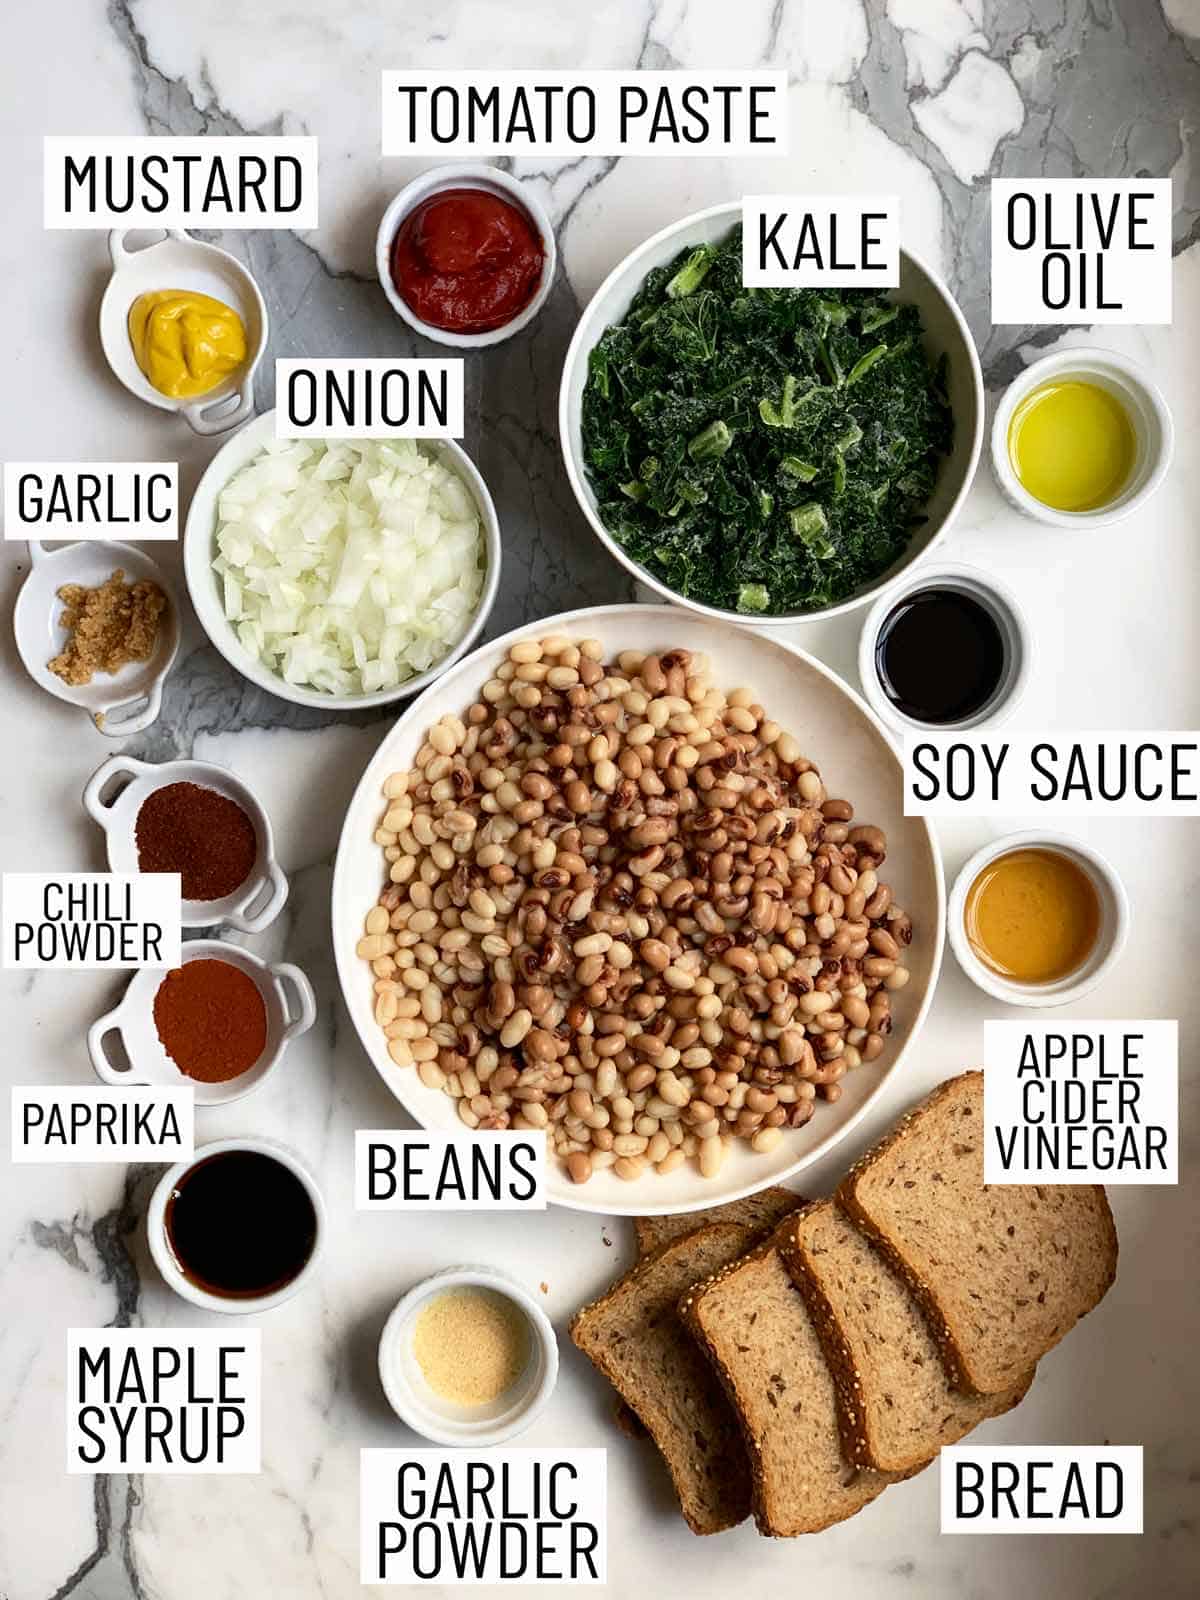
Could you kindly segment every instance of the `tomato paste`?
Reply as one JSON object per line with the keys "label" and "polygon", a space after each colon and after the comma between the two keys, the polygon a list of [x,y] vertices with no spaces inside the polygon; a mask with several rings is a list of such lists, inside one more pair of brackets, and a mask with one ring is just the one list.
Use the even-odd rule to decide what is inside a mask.
{"label": "tomato paste", "polygon": [[398,292],[419,319],[438,329],[459,333],[478,333],[500,328],[519,314],[533,298],[541,281],[545,252],[537,230],[525,211],[490,191],[460,188],[438,192],[418,204],[403,220],[392,246],[391,275]]}

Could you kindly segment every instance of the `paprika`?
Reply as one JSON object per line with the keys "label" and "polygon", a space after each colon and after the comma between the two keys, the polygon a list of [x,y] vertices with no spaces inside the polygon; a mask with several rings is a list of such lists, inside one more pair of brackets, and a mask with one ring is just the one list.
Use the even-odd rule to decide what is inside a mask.
{"label": "paprika", "polygon": [[153,1013],[158,1036],[165,1050],[184,1075],[199,1082],[220,1083],[239,1076],[257,1063],[267,1045],[267,1017],[265,1001],[256,983],[241,969],[218,958],[201,958],[169,971],[156,992]]}
{"label": "paprika", "polygon": [[206,902],[225,898],[239,888],[251,874],[258,856],[258,842],[253,822],[240,805],[217,791],[189,782],[177,782],[154,789],[142,804],[136,818],[135,834],[140,872],[180,873],[182,899]]}

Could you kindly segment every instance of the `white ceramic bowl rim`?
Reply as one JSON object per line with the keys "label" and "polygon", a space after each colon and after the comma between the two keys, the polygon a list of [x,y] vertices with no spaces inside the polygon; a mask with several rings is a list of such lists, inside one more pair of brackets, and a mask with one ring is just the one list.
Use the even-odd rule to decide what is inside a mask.
{"label": "white ceramic bowl rim", "polygon": [[[885,724],[904,732],[946,732],[998,725],[1012,714],[1027,688],[1032,666],[1033,639],[1017,599],[1009,587],[989,573],[973,567],[933,559],[918,564],[879,596],[868,612],[860,636],[858,661],[860,678],[868,701]],[[956,722],[924,723],[908,716],[895,705],[883,689],[876,660],[876,646],[883,624],[896,608],[911,595],[941,586],[969,594],[983,605],[1001,630],[1006,659],[1003,675],[990,699],[974,714]]]}
{"label": "white ceramic bowl rim", "polygon": [[[380,283],[391,306],[417,333],[430,340],[461,349],[478,349],[501,343],[528,326],[542,309],[552,287],[557,261],[557,249],[553,225],[546,210],[535,194],[511,174],[486,163],[462,162],[431,168],[411,181],[394,196],[382,216],[376,236],[376,267]],[[489,190],[515,202],[526,214],[541,238],[544,254],[542,273],[537,289],[528,304],[509,321],[497,328],[475,333],[461,333],[435,327],[419,318],[401,295],[392,280],[390,266],[392,245],[404,219],[423,199],[445,189],[458,187]]]}
{"label": "white ceramic bowl rim", "polygon": [[[761,629],[826,619],[862,606],[914,564],[928,556],[953,525],[974,480],[984,437],[985,392],[978,352],[963,313],[940,275],[915,252],[901,247],[901,262],[908,261],[930,283],[955,326],[968,360],[975,409],[970,446],[960,486],[927,542],[914,551],[912,542],[887,571],[876,577],[860,592],[827,607],[793,612],[750,615],[709,606],[676,592],[632,558],[604,524],[592,504],[593,498],[582,462],[576,465],[570,389],[574,371],[587,357],[597,335],[589,327],[594,313],[623,278],[663,244],[717,218],[726,219],[732,228],[742,213],[741,201],[722,202],[693,213],[657,231],[616,263],[584,307],[565,357],[559,393],[559,435],[565,470],[579,507],[607,550],[637,579],[667,601],[712,618]],[[955,428],[961,428],[966,420],[955,415]]]}
{"label": "white ceramic bowl rim", "polygon": [[[1165,398],[1147,369],[1121,353],[1098,347],[1068,347],[1031,363],[1008,387],[997,406],[991,430],[991,455],[993,470],[1003,493],[1014,507],[1030,518],[1050,526],[1075,530],[1111,525],[1133,514],[1156,492],[1169,470],[1174,452],[1174,422]],[[1098,380],[1121,398],[1137,437],[1140,457],[1128,482],[1113,501],[1092,511],[1059,511],[1034,497],[1018,479],[1008,451],[1008,431],[1015,409],[1034,389],[1051,378],[1071,375]]]}
{"label": "white ceramic bowl rim", "polygon": [[[192,1158],[175,1163],[161,1177],[152,1194],[146,1213],[147,1241],[153,1260],[168,1287],[181,1297],[202,1308],[230,1315],[246,1315],[267,1311],[291,1298],[313,1275],[324,1246],[327,1223],[324,1200],[315,1178],[300,1156],[280,1142],[263,1137],[245,1136],[221,1139],[195,1148]],[[303,1184],[313,1205],[316,1227],[313,1247],[303,1267],[289,1283],[271,1293],[251,1298],[232,1298],[215,1295],[190,1282],[176,1262],[166,1237],[165,1212],[170,1192],[186,1172],[207,1158],[232,1151],[256,1153],[271,1157],[284,1166]]]}
{"label": "white ceramic bowl rim", "polygon": [[[396,1414],[418,1433],[436,1443],[468,1446],[494,1445],[524,1432],[545,1408],[557,1382],[559,1360],[556,1334],[547,1314],[518,1280],[497,1268],[482,1265],[448,1267],[418,1282],[402,1296],[385,1323],[378,1347],[378,1370],[385,1395]],[[406,1376],[397,1352],[418,1309],[435,1295],[457,1288],[477,1288],[491,1291],[516,1305],[526,1320],[538,1350],[540,1372],[515,1409],[508,1410],[500,1416],[473,1421],[468,1415],[452,1421],[433,1410]]]}
{"label": "white ceramic bowl rim", "polygon": [[[922,999],[906,1017],[903,1043],[888,1055],[885,1069],[866,1090],[862,1103],[841,1112],[845,1120],[832,1121],[816,1141],[784,1165],[770,1165],[760,1175],[698,1191],[686,1199],[666,1196],[645,1184],[620,1185],[622,1193],[595,1194],[598,1179],[580,1187],[551,1176],[549,1203],[603,1215],[648,1215],[684,1213],[737,1199],[786,1180],[825,1155],[853,1130],[895,1078],[919,1034],[932,1002],[943,953],[946,916],[944,876],[934,831],[927,818],[903,818],[904,824],[913,824],[924,848],[918,871],[932,893],[933,913],[922,924],[921,945],[930,969]],[[419,1102],[438,1093],[417,1083],[414,1090],[400,1091],[396,1068],[383,1050],[383,1037],[371,1014],[354,1002],[363,981],[362,963],[354,951],[360,934],[340,913],[353,870],[347,841],[362,842],[351,829],[360,808],[377,809],[376,764],[387,755],[390,740],[402,726],[423,725],[429,719],[422,702],[413,702],[368,763],[348,807],[337,854],[331,896],[332,942],[341,991],[368,1060],[406,1112],[422,1125],[438,1127],[424,1118]],[[482,652],[502,652],[518,640],[554,634],[605,638],[608,622],[634,621],[643,640],[660,627],[668,638],[688,626],[686,614],[670,606],[615,605],[580,609],[521,626],[483,646],[454,668],[465,679],[463,706],[475,697],[486,673],[476,660]],[[860,716],[896,764],[900,761],[892,738],[861,697],[819,659],[775,634],[757,634],[721,617],[708,620],[730,631],[730,647],[762,649],[792,658],[826,682]],[[724,681],[719,657],[713,657],[719,681]],[[446,690],[441,683],[429,691],[434,697]],[[718,648],[709,641],[691,648]]]}
{"label": "white ceramic bowl rim", "polygon": [[[1128,898],[1121,879],[1109,861],[1089,843],[1073,835],[1052,830],[1034,829],[1003,835],[976,851],[962,867],[951,890],[948,912],[948,936],[958,962],[970,979],[983,991],[1007,1004],[1043,1008],[1067,1004],[1084,997],[1099,985],[1118,961],[1127,939],[1131,918]],[[1101,901],[1102,927],[1097,946],[1079,970],[1052,984],[1024,984],[1008,979],[990,969],[974,954],[965,931],[965,904],[971,885],[986,866],[1000,857],[1020,849],[1041,849],[1071,858],[1088,873]]]}
{"label": "white ceramic bowl rim", "polygon": [[211,643],[232,667],[248,680],[285,701],[325,710],[361,710],[416,696],[471,648],[484,626],[496,599],[501,569],[501,539],[494,503],[483,477],[463,447],[454,440],[425,440],[420,443],[447,456],[476,502],[487,565],[478,606],[462,636],[434,666],[395,687],[357,696],[334,695],[287,683],[248,654],[225,616],[211,564],[217,499],[228,480],[274,438],[274,409],[257,417],[223,444],[207,467],[193,495],[184,530],[184,566],[188,590],[199,621]]}

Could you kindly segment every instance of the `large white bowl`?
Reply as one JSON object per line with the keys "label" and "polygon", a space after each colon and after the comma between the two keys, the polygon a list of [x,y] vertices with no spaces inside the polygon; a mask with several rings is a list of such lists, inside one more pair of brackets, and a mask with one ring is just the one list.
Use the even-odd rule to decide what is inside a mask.
{"label": "large white bowl", "polygon": [[822,664],[796,648],[744,627],[666,607],[624,605],[580,610],[528,625],[481,647],[439,679],[400,717],[370,762],[349,805],[339,845],[332,890],[333,947],[344,999],[367,1054],[386,1085],[418,1123],[433,1130],[463,1131],[453,1099],[422,1084],[414,1069],[395,1066],[373,1013],[373,974],[356,952],[365,917],[385,883],[382,853],[373,836],[385,806],[381,787],[390,773],[409,768],[430,724],[447,713],[462,714],[517,640],[555,634],[599,638],[613,657],[622,650],[678,647],[709,654],[715,680],[726,690],[749,684],[773,717],[795,734],[807,756],[818,765],[831,792],[852,799],[858,817],[882,827],[890,841],[885,876],[914,922],[914,939],[907,957],[911,980],[895,997],[894,1028],[880,1065],[863,1065],[843,1078],[843,1095],[833,1104],[821,1101],[809,1125],[787,1134],[775,1151],[761,1156],[736,1142],[715,1179],[707,1180],[688,1164],[664,1178],[652,1173],[630,1184],[604,1171],[577,1187],[552,1160],[546,1186],[550,1202],[602,1214],[648,1215],[693,1210],[733,1199],[789,1177],[825,1154],[855,1126],[901,1064],[928,1010],[941,958],[945,919],[943,870],[927,820],[903,816],[901,763],[883,728],[864,703]]}
{"label": "large white bowl", "polygon": [[212,568],[218,497],[233,475],[276,437],[273,409],[255,418],[221,447],[200,479],[190,505],[184,531],[184,566],[188,591],[200,623],[214,646],[239,673],[265,690],[291,702],[322,709],[349,710],[381,705],[416,695],[468,650],[480,633],[494,604],[499,582],[501,550],[498,520],[492,498],[480,473],[464,450],[452,440],[426,440],[421,443],[440,455],[459,476],[476,503],[484,541],[486,568],[480,600],[468,626],[446,654],[429,669],[392,688],[359,695],[333,695],[310,687],[291,684],[267,668],[246,650],[224,613],[219,581]]}
{"label": "large white bowl", "polygon": [[985,400],[982,375],[976,347],[961,311],[939,276],[908,251],[900,249],[900,282],[892,297],[919,308],[925,332],[924,344],[931,358],[948,357],[948,396],[955,423],[952,450],[941,460],[934,492],[925,512],[926,520],[914,529],[907,548],[891,567],[842,602],[815,609],[752,616],[707,606],[674,591],[632,558],[604,525],[584,465],[581,436],[582,402],[590,353],[607,327],[622,320],[649,271],[673,260],[684,248],[723,239],[741,218],[741,202],[726,202],[691,215],[652,236],[617,265],[594,294],[579,321],[565,359],[559,399],[559,431],[567,475],[583,513],[606,548],[635,577],[664,598],[698,613],[762,627],[833,616],[863,604],[942,539],[961,507],[974,476],[983,440]]}

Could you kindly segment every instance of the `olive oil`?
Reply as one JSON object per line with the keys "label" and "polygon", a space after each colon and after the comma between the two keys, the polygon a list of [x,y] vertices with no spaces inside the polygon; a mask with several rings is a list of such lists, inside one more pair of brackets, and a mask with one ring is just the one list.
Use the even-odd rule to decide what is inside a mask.
{"label": "olive oil", "polygon": [[1065,512],[1085,512],[1102,508],[1116,499],[1130,477],[1136,457],[1136,436],[1124,404],[1104,386],[1079,379],[1054,380],[1036,386],[1016,407],[1008,428],[1008,451],[1013,470],[1026,491],[1049,508]]}

